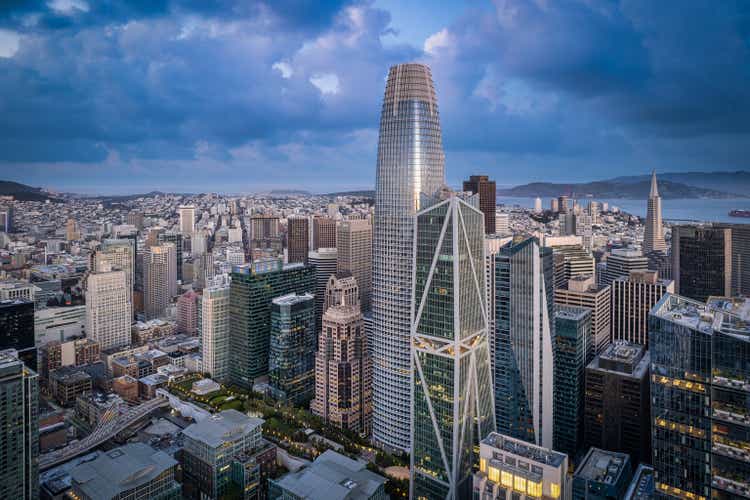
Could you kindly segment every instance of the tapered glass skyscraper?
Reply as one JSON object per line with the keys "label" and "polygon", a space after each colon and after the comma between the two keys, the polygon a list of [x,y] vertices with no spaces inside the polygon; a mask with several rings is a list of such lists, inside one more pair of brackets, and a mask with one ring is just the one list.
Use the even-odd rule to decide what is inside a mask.
{"label": "tapered glass skyscraper", "polygon": [[377,164],[374,227],[372,307],[373,325],[373,436],[377,444],[393,449],[408,451],[410,447],[410,305],[412,286],[412,272],[414,216],[420,208],[420,193],[435,193],[444,181],[444,156],[436,95],[429,66],[410,63],[393,66],[389,71],[381,114]]}
{"label": "tapered glass skyscraper", "polygon": [[485,288],[483,212],[452,194],[420,212],[417,217],[414,252],[414,292],[412,302],[413,402],[411,468],[411,498],[440,498],[457,499],[470,498],[472,494],[472,467],[475,462],[474,448],[495,429]]}

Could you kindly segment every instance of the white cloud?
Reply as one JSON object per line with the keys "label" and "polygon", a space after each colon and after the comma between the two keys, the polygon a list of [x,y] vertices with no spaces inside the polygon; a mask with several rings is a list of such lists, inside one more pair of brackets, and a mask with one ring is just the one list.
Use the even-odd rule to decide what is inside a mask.
{"label": "white cloud", "polygon": [[425,40],[423,50],[429,54],[434,55],[442,49],[452,49],[455,45],[455,37],[445,28],[440,31],[430,36]]}
{"label": "white cloud", "polygon": [[84,12],[88,12],[90,8],[88,4],[85,0],[50,0],[47,4],[48,7],[57,13],[69,16],[77,14],[77,11]]}
{"label": "white cloud", "polygon": [[324,95],[329,94],[336,95],[339,91],[339,80],[336,74],[330,73],[326,73],[322,74],[316,74],[309,78],[310,83],[316,87]]}
{"label": "white cloud", "polygon": [[7,58],[13,57],[18,50],[19,47],[20,37],[18,33],[10,30],[0,29],[0,57]]}
{"label": "white cloud", "polygon": [[284,79],[289,79],[293,75],[294,71],[292,67],[288,62],[282,61],[277,61],[272,65],[272,69],[274,69],[278,71]]}

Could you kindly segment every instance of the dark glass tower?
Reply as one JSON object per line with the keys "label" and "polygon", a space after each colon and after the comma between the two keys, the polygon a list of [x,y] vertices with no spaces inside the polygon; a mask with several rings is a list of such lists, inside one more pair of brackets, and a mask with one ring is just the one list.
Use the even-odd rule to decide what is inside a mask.
{"label": "dark glass tower", "polygon": [[32,500],[39,498],[38,459],[39,450],[38,389],[38,376],[14,356],[6,352],[0,352],[0,498],[7,499]]}
{"label": "dark glass tower", "polygon": [[34,321],[34,301],[16,300],[0,301],[0,350],[7,349],[17,350],[19,359],[25,362],[27,367],[33,370],[37,369],[37,350],[35,346]]}
{"label": "dark glass tower", "polygon": [[553,449],[565,453],[574,461],[583,444],[584,381],[585,368],[595,354],[591,325],[591,309],[572,306],[557,306],[555,314],[554,365],[554,401],[553,412],[554,416]]}
{"label": "dark glass tower", "polygon": [[421,193],[433,194],[444,182],[444,156],[437,100],[429,67],[422,64],[409,63],[390,67],[381,113],[378,148],[374,222],[372,312],[373,334],[373,436],[376,444],[407,452],[410,448],[411,382],[410,341],[413,241],[414,216],[420,209]]}
{"label": "dark glass tower", "polygon": [[297,295],[290,294],[273,299],[271,305],[271,325],[269,359],[269,379],[272,395],[277,399],[299,405],[309,402],[314,397],[315,379],[315,357],[317,338],[315,331],[315,306],[312,294]]}
{"label": "dark glass tower", "polygon": [[279,259],[260,259],[251,264],[235,267],[231,275],[230,296],[230,324],[229,345],[231,360],[229,364],[229,378],[230,382],[244,388],[251,388],[255,378],[268,375],[269,346],[271,327],[271,302],[273,298],[292,293],[302,294],[314,292],[314,268],[298,264],[283,266]]}
{"label": "dark glass tower", "polygon": [[160,244],[166,242],[172,243],[175,245],[176,253],[176,259],[177,267],[176,272],[177,280],[181,282],[183,281],[183,235],[177,232],[171,232],[160,233],[157,237],[157,239]]}
{"label": "dark glass tower", "polygon": [[676,293],[700,301],[704,301],[710,296],[731,296],[732,278],[732,229],[707,226],[674,226],[672,230],[672,252],[673,264],[672,268]]}
{"label": "dark glass tower", "polygon": [[750,306],[744,299],[733,300],[715,299],[709,305],[680,296],[668,294],[651,310],[650,325],[653,464],[658,498],[732,499],[750,497],[750,329],[747,312]]}

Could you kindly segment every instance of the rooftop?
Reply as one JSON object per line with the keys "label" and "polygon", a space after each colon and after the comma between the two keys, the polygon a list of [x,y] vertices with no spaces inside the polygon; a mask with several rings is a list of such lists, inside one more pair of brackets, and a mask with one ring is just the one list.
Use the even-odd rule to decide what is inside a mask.
{"label": "rooftop", "polygon": [[79,465],[70,472],[74,482],[82,492],[91,498],[113,498],[128,490],[148,483],[168,469],[176,466],[178,462],[165,453],[154,449],[144,443],[132,443],[100,454],[95,460]]}
{"label": "rooftop", "polygon": [[489,434],[481,443],[545,465],[556,467],[561,466],[567,456],[562,453],[530,443],[494,432]]}
{"label": "rooftop", "polygon": [[616,484],[622,474],[629,466],[629,456],[625,453],[620,453],[608,451],[592,447],[589,451],[584,459],[579,465],[574,474],[575,477],[610,485]]}
{"label": "rooftop", "polygon": [[650,361],[650,356],[645,347],[639,344],[622,341],[617,341],[610,344],[597,356],[591,362],[587,368],[606,370],[613,372],[630,375],[637,378],[641,378],[646,375]]}
{"label": "rooftop", "polygon": [[278,305],[292,305],[303,302],[313,300],[313,295],[308,293],[306,294],[297,295],[296,293],[291,293],[293,294],[289,294],[274,298],[272,301],[273,304]]}
{"label": "rooftop", "polygon": [[236,410],[231,410],[222,411],[207,418],[191,425],[184,430],[183,434],[189,438],[206,444],[211,447],[215,448],[220,446],[228,440],[234,439],[241,435],[246,435],[258,428],[264,423],[263,419],[250,417]]}
{"label": "rooftop", "polygon": [[385,478],[366,469],[366,463],[359,461],[353,460],[332,450],[328,450],[322,454],[310,465],[299,472],[287,475],[277,481],[278,485],[302,499],[319,500],[365,499],[369,498],[386,482]]}
{"label": "rooftop", "polygon": [[639,464],[637,469],[625,495],[625,500],[652,500],[655,489],[655,480],[653,467],[645,464]]}
{"label": "rooftop", "polygon": [[577,321],[582,319],[588,315],[589,315],[591,310],[589,308],[572,306],[555,306],[555,317]]}
{"label": "rooftop", "polygon": [[714,311],[708,308],[706,304],[681,296],[668,293],[651,309],[650,314],[659,318],[673,322],[708,334],[712,333],[714,321],[715,322]]}

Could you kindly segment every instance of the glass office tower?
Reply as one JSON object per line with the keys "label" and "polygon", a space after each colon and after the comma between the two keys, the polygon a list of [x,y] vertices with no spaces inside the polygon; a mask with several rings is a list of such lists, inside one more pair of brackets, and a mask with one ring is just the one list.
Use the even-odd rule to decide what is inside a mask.
{"label": "glass office tower", "polygon": [[411,63],[392,66],[389,72],[382,108],[379,137],[376,179],[374,226],[372,308],[373,334],[373,438],[378,445],[407,452],[410,447],[410,304],[412,288],[413,228],[415,215],[420,209],[420,193],[435,193],[444,181],[444,157],[437,101],[429,66]]}
{"label": "glass office tower", "polygon": [[481,211],[452,194],[445,193],[444,198],[417,215],[414,249],[414,289],[412,307],[413,400],[411,470],[411,498],[471,498],[472,468],[475,463],[474,448],[495,428],[492,396],[484,278],[484,216]]}
{"label": "glass office tower", "polygon": [[312,293],[314,289],[314,268],[298,263],[283,266],[281,259],[258,259],[251,264],[235,267],[231,275],[229,321],[229,350],[232,360],[229,364],[229,382],[250,390],[255,379],[268,374],[268,365],[271,324],[271,301],[276,297],[291,293]]}
{"label": "glass office tower", "polygon": [[650,324],[653,465],[655,472],[657,498],[725,499],[750,496],[750,306],[745,299],[710,299],[708,304],[668,293],[651,311]]}
{"label": "glass office tower", "polygon": [[553,256],[551,247],[540,247],[538,239],[518,237],[501,248],[495,259],[496,316],[494,367],[495,412],[498,432],[547,448],[553,447],[553,355],[552,340],[554,336],[553,304]]}

